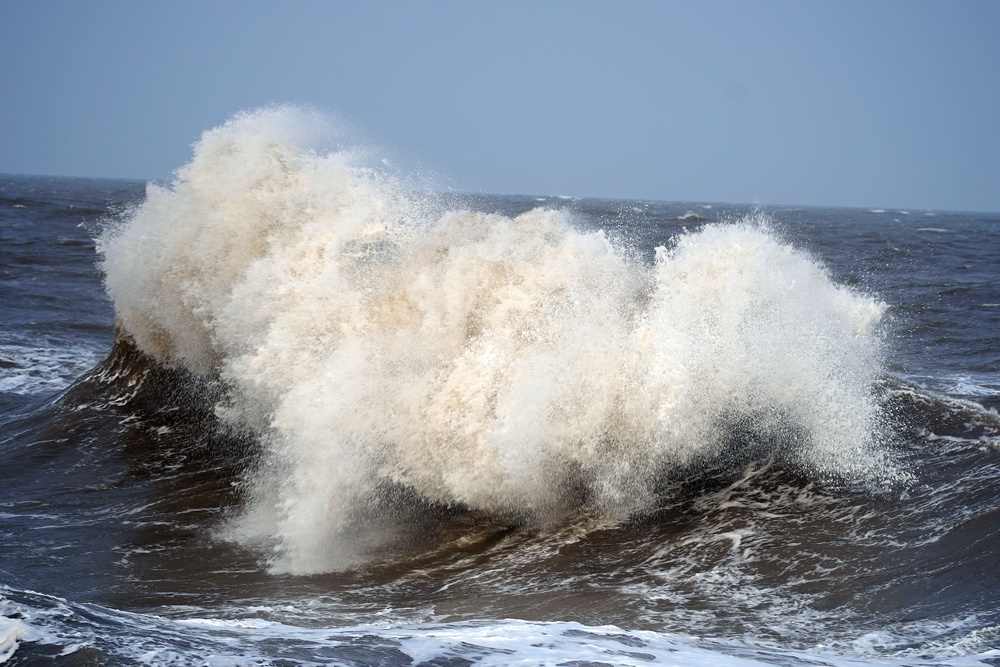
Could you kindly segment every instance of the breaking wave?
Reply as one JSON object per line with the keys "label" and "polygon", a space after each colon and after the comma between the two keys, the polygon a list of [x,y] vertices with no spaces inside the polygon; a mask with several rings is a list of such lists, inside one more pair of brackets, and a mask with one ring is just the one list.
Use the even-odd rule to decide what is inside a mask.
{"label": "breaking wave", "polygon": [[734,446],[763,449],[812,475],[880,484],[896,475],[879,440],[881,407],[873,389],[881,375],[880,301],[834,282],[818,261],[778,239],[762,214],[680,235],[645,263],[633,251],[561,210],[539,208],[513,218],[475,210],[449,210],[440,199],[406,188],[404,179],[372,166],[364,152],[338,147],[334,124],[313,111],[282,107],[241,114],[201,136],[191,160],[168,185],[149,185],[145,201],[107,222],[98,244],[121,334],[158,362],[220,384],[224,396],[214,408],[220,420],[262,442],[262,453],[247,463],[248,506],[227,530],[231,538],[269,546],[273,570],[303,573],[333,570],[351,562],[350,534],[405,493],[425,503],[527,521],[546,521],[583,508],[614,521],[651,506],[664,475],[721,455]]}

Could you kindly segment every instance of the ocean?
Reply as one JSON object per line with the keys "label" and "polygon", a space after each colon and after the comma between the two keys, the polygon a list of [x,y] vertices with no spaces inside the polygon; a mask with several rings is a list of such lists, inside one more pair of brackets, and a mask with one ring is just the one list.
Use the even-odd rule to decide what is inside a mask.
{"label": "ocean", "polygon": [[12,665],[355,665],[359,666],[612,665],[1000,665],[1000,213],[611,200],[581,197],[474,195],[433,188],[330,136],[311,112],[279,108],[245,113],[203,134],[189,163],[164,183],[34,176],[0,176],[0,663]]}

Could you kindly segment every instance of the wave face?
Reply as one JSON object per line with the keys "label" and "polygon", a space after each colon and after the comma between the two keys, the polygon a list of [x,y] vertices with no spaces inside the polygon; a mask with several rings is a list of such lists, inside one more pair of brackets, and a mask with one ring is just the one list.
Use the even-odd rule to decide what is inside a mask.
{"label": "wave face", "polygon": [[379,545],[372,521],[410,500],[534,523],[582,512],[610,522],[648,509],[668,476],[744,448],[760,449],[810,475],[878,486],[899,477],[881,443],[881,409],[873,388],[881,374],[880,301],[834,282],[817,261],[780,240],[761,214],[683,234],[648,263],[623,242],[580,224],[568,213],[539,207],[514,217],[446,207],[444,200],[406,188],[404,179],[370,165],[362,150],[336,149],[333,123],[310,111],[284,107],[240,115],[202,136],[191,160],[168,185],[149,185],[145,200],[108,222],[99,240],[101,263],[121,333],[158,362],[219,384],[224,392],[215,409],[220,421],[263,442],[263,451],[247,464],[248,507],[227,529],[228,537],[269,549],[272,570],[299,574],[345,568]]}

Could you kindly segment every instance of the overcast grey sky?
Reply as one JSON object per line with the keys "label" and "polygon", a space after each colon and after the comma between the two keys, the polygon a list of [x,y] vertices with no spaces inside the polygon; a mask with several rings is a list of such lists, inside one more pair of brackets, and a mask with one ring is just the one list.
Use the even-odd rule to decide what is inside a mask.
{"label": "overcast grey sky", "polygon": [[775,2],[411,1],[109,1],[3,0],[0,4],[0,59],[4,68],[0,101],[0,172],[164,179],[189,159],[191,142],[238,111],[275,103],[296,103],[327,110],[351,122],[411,168],[443,175],[442,182],[463,191],[735,202],[987,210],[1000,209],[1000,2],[915,0]]}

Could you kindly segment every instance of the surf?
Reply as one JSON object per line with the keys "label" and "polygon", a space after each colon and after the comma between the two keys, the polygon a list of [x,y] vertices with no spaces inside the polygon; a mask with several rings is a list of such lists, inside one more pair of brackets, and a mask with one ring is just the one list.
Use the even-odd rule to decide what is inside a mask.
{"label": "surf", "polygon": [[261,449],[247,464],[245,507],[224,529],[226,537],[265,550],[272,572],[309,573],[336,570],[357,563],[368,519],[391,513],[401,490],[428,506],[456,508],[523,523],[551,522],[580,510],[616,522],[654,507],[665,476],[732,454],[733,447],[759,450],[815,478],[851,480],[877,487],[901,478],[885,444],[882,407],[875,389],[882,372],[884,304],[872,295],[837,284],[818,261],[782,240],[763,212],[681,234],[645,262],[633,248],[562,209],[541,207],[513,216],[450,206],[373,161],[371,151],[345,145],[333,121],[308,109],[278,107],[240,114],[200,137],[192,158],[168,184],[150,184],[144,200],[107,220],[97,243],[106,289],[113,300],[120,336],[156,362],[213,386],[214,415],[222,426],[251,434]]}

